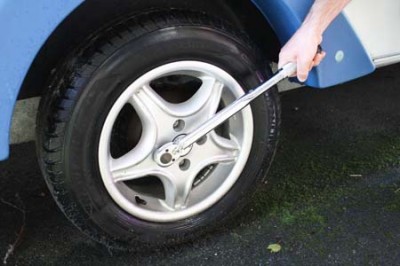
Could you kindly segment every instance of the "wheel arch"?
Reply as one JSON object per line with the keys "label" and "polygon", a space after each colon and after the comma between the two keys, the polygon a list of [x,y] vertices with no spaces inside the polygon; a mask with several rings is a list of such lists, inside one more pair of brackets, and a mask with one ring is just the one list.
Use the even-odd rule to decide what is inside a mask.
{"label": "wheel arch", "polygon": [[195,1],[175,0],[165,1],[161,0],[143,1],[117,0],[96,0],[94,1],[85,1],[65,18],[62,22],[52,33],[38,52],[32,63],[21,87],[18,98],[21,99],[39,96],[43,93],[48,76],[53,68],[70,52],[80,45],[82,40],[100,28],[104,27],[112,21],[120,18],[125,15],[134,15],[135,13],[148,12],[165,9],[184,9],[201,12],[205,12],[230,22],[234,26],[239,28],[248,34],[251,38],[264,53],[267,59],[276,61],[280,46],[278,39],[267,20],[251,1],[230,0],[202,1]]}

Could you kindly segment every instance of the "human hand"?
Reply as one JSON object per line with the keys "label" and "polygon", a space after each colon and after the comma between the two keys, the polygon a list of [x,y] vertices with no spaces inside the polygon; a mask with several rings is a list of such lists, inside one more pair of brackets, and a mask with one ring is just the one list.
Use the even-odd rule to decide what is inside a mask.
{"label": "human hand", "polygon": [[279,61],[278,68],[284,67],[283,66],[288,63],[293,62],[297,64],[297,77],[300,82],[304,82],[308,79],[308,75],[312,68],[319,65],[326,55],[326,52],[318,52],[318,48],[322,41],[322,34],[315,30],[311,28],[305,27],[301,27],[293,36],[284,46],[281,50],[279,57]]}

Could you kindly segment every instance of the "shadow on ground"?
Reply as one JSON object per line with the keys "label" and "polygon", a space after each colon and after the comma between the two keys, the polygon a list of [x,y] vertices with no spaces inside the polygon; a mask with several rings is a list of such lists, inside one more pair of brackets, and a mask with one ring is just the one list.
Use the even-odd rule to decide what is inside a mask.
{"label": "shadow on ground", "polygon": [[[21,238],[15,252],[8,259],[9,264],[52,265],[56,264],[69,265],[84,264],[113,265],[225,265],[229,264],[264,265],[365,264],[378,265],[397,264],[400,260],[400,171],[398,167],[400,152],[400,76],[400,64],[393,68],[380,70],[372,76],[327,90],[321,91],[306,88],[282,94],[283,114],[282,137],[277,156],[269,175],[271,183],[259,189],[252,203],[234,225],[224,228],[195,242],[164,250],[134,254],[113,253],[96,245],[76,230],[64,217],[51,198],[38,170],[33,143],[12,146],[11,160],[0,163],[0,260],[4,257],[10,244],[14,242],[19,231]],[[279,253],[273,254],[266,249],[270,243],[278,243],[283,247]],[[24,223],[22,209],[26,215]]]}

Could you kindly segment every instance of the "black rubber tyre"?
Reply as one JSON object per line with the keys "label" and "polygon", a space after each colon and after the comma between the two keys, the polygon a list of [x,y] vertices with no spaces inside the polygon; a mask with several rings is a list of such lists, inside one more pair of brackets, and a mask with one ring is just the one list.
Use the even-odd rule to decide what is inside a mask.
{"label": "black rubber tyre", "polygon": [[257,184],[263,181],[274,155],[279,130],[280,108],[276,89],[255,101],[252,106],[255,127],[253,144],[250,157],[239,179],[228,193],[219,201],[209,209],[189,219],[168,223],[154,223],[141,220],[125,212],[112,200],[104,186],[99,171],[97,156],[98,143],[102,127],[108,113],[114,102],[127,86],[144,73],[160,65],[181,60],[194,60],[203,61],[220,67],[230,74],[245,88],[254,88],[268,77],[267,64],[245,37],[218,20],[213,19],[201,14],[178,11],[180,12],[146,14],[117,22],[86,40],[84,45],[72,54],[55,72],[46,95],[42,98],[37,123],[37,147],[40,165],[49,188],[57,203],[68,218],[80,229],[94,240],[112,248],[133,249],[173,244],[192,239],[228,221],[250,200]]}

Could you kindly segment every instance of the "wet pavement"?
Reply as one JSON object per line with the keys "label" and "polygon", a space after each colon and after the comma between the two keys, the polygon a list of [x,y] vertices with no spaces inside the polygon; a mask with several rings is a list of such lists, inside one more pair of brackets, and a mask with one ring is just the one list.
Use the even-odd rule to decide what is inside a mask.
{"label": "wet pavement", "polygon": [[[400,170],[399,166],[400,150],[400,65],[391,68],[381,69],[371,76],[327,90],[320,91],[304,88],[282,94],[283,116],[282,137],[277,156],[270,173],[271,183],[260,188],[252,202],[235,223],[193,242],[171,248],[135,253],[114,252],[95,244],[72,226],[58,209],[51,197],[42,178],[36,161],[34,143],[13,145],[10,160],[0,163],[0,263],[7,261],[8,265],[222,265],[393,265],[400,264]],[[277,253],[271,253],[266,247],[277,242],[283,248]],[[9,246],[16,243],[15,251],[6,258]]]}

